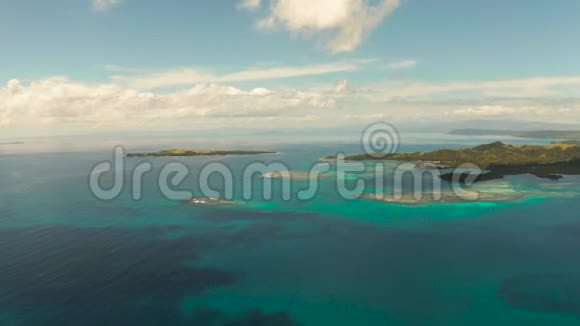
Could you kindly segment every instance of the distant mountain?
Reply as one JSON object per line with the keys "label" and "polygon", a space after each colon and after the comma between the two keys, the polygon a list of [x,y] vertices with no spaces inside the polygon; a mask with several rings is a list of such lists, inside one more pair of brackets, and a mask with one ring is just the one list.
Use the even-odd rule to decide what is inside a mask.
{"label": "distant mountain", "polygon": [[513,136],[524,132],[519,131],[509,130],[496,130],[484,129],[468,128],[463,129],[456,129],[451,131],[450,134],[454,135],[475,136]]}
{"label": "distant mountain", "polygon": [[13,145],[24,144],[23,142],[0,142],[0,145]]}
{"label": "distant mountain", "polygon": [[511,136],[520,138],[543,139],[551,139],[574,140],[580,140],[580,130],[543,130],[525,131],[503,130],[496,130],[480,129],[468,128],[466,129],[455,129],[449,133],[453,135],[474,136]]}
{"label": "distant mountain", "polygon": [[426,131],[440,132],[447,133],[451,130],[458,129],[472,129],[500,131],[504,133],[512,131],[523,131],[546,130],[580,130],[580,123],[557,123],[533,121],[510,119],[472,119],[468,120],[443,122],[434,124],[432,121],[417,122],[409,126],[416,129]]}

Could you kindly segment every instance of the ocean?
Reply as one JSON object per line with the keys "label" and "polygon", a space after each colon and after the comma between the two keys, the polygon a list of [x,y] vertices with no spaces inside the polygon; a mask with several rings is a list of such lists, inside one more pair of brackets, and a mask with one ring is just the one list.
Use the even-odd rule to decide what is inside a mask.
{"label": "ocean", "polygon": [[[498,182],[491,188],[502,193],[525,195],[499,201],[408,205],[342,197],[336,190],[336,174],[321,178],[316,196],[303,201],[295,196],[286,201],[278,190],[281,180],[274,180],[272,200],[260,199],[261,185],[255,186],[255,196],[248,200],[240,199],[243,168],[253,162],[282,162],[295,171],[306,171],[322,158],[340,152],[355,154],[362,150],[356,143],[327,144],[281,145],[258,149],[279,150],[281,155],[149,159],[154,169],[144,176],[141,200],[131,198],[132,187],[126,185],[116,199],[108,201],[95,197],[89,188],[89,172],[99,162],[111,160],[112,148],[89,151],[5,151],[0,153],[0,325],[208,325],[572,325],[580,323],[580,196],[580,177],[567,177],[558,181],[544,180],[529,176],[514,176]],[[190,175],[176,188],[189,189],[199,197],[195,176],[209,163],[222,162],[234,172],[234,203],[203,206],[166,198],[156,182],[163,165],[178,161],[190,169]],[[412,151],[464,146],[448,142],[404,145],[401,150]],[[126,159],[125,180],[144,159]],[[351,187],[358,178],[372,180],[373,173],[361,172],[348,176]],[[293,190],[307,187],[305,180],[292,181]],[[209,179],[217,190],[224,184],[219,177]]]}

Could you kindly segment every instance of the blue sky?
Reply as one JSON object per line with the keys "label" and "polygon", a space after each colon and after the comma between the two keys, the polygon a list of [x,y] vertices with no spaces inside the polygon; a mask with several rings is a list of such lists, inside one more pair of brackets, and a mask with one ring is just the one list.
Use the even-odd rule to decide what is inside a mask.
{"label": "blue sky", "polygon": [[[398,112],[405,119],[420,118],[427,112],[436,111],[440,118],[456,111],[487,117],[507,118],[533,109],[530,119],[541,119],[551,110],[572,111],[567,120],[577,118],[578,102],[569,98],[576,98],[580,73],[578,34],[580,30],[580,2],[572,0],[550,1],[378,0],[309,0],[220,1],[198,0],[64,0],[42,1],[3,1],[0,5],[0,49],[3,61],[0,77],[6,104],[0,110],[0,126],[13,133],[25,129],[22,120],[30,127],[30,115],[38,115],[40,130],[76,130],[92,123],[91,128],[113,130],[127,127],[107,120],[106,116],[119,117],[141,110],[149,111],[151,103],[121,102],[99,113],[69,101],[81,97],[94,98],[94,92],[107,93],[99,105],[130,91],[142,97],[159,96],[170,104],[153,108],[164,112],[151,117],[173,119],[192,117],[207,119],[204,125],[223,125],[227,115],[231,120],[256,122],[256,127],[285,119],[291,104],[279,104],[280,99],[294,98],[302,110],[297,116],[323,116],[317,109],[335,110],[337,116],[362,113],[372,119],[384,111]],[[209,103],[207,98],[168,99],[164,97],[197,87],[213,84],[212,92],[220,92],[220,103]],[[249,97],[254,89],[271,98],[235,102],[235,106],[261,107],[258,111],[233,112],[222,106],[230,102],[229,95]],[[47,95],[54,107],[44,112],[40,103],[27,103]],[[453,111],[441,111],[439,102],[452,101]],[[392,100],[402,98],[407,102],[394,104]],[[460,108],[463,99],[472,101]],[[167,128],[177,124],[168,121]],[[26,112],[23,108],[37,107]]]}

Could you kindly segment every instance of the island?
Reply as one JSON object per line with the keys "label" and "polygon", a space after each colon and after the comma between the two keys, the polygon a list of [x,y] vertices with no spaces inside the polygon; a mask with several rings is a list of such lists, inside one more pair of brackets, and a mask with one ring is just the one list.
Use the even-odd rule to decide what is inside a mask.
{"label": "island", "polygon": [[173,149],[155,152],[143,153],[131,153],[127,154],[127,157],[180,157],[203,156],[218,156],[241,155],[254,155],[275,154],[279,154],[279,152],[267,151],[235,150],[231,151],[223,150],[193,150]]}
{"label": "island", "polygon": [[552,144],[559,144],[557,143],[565,144],[580,145],[580,140],[570,140],[568,141],[556,142],[552,142]]}
{"label": "island", "polygon": [[[580,175],[580,145],[573,143],[561,143],[544,146],[536,145],[508,145],[501,142],[489,143],[471,148],[466,148],[454,150],[441,150],[430,152],[402,153],[388,154],[378,159],[368,154],[352,156],[345,158],[352,161],[383,160],[417,162],[419,167],[428,164],[444,171],[453,169],[465,164],[474,164],[484,171],[477,175],[473,181],[483,181],[501,179],[508,175],[531,174],[541,178],[557,180],[562,178],[562,175]],[[451,181],[458,176],[451,171],[440,175],[442,180]],[[467,172],[459,175],[458,181],[463,182],[469,177],[474,175]]]}

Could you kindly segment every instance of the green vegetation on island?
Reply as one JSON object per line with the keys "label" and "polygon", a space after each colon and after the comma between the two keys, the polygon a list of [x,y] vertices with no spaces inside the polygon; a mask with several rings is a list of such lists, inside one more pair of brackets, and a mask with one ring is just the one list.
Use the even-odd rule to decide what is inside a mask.
{"label": "green vegetation on island", "polygon": [[174,149],[169,150],[165,150],[156,152],[144,153],[131,153],[127,154],[127,157],[179,157],[202,156],[218,156],[241,155],[250,155],[273,154],[279,154],[278,152],[268,151],[235,150],[231,151],[223,150],[192,150]]}
{"label": "green vegetation on island", "polygon": [[[457,168],[465,164],[473,164],[486,171],[478,176],[474,181],[482,181],[500,179],[507,175],[530,174],[543,178],[554,179],[560,179],[562,175],[580,175],[580,145],[559,143],[545,146],[533,145],[518,146],[514,145],[507,145],[501,142],[490,143],[472,148],[466,148],[455,150],[441,150],[430,152],[402,153],[388,154],[379,160],[405,161],[410,162],[431,163],[441,170]],[[378,159],[368,154],[346,157],[352,161],[375,160]],[[451,181],[454,173],[441,174],[442,180]],[[470,175],[466,173],[459,176],[459,181],[463,181]]]}
{"label": "green vegetation on island", "polygon": [[580,140],[570,140],[568,141],[556,142],[552,142],[552,144],[559,144],[557,143],[563,144],[580,145]]}
{"label": "green vegetation on island", "polygon": [[451,135],[472,136],[511,136],[520,138],[541,139],[551,139],[574,140],[580,140],[580,130],[546,130],[526,131],[504,130],[473,129],[469,128],[467,129],[457,129],[450,132]]}

